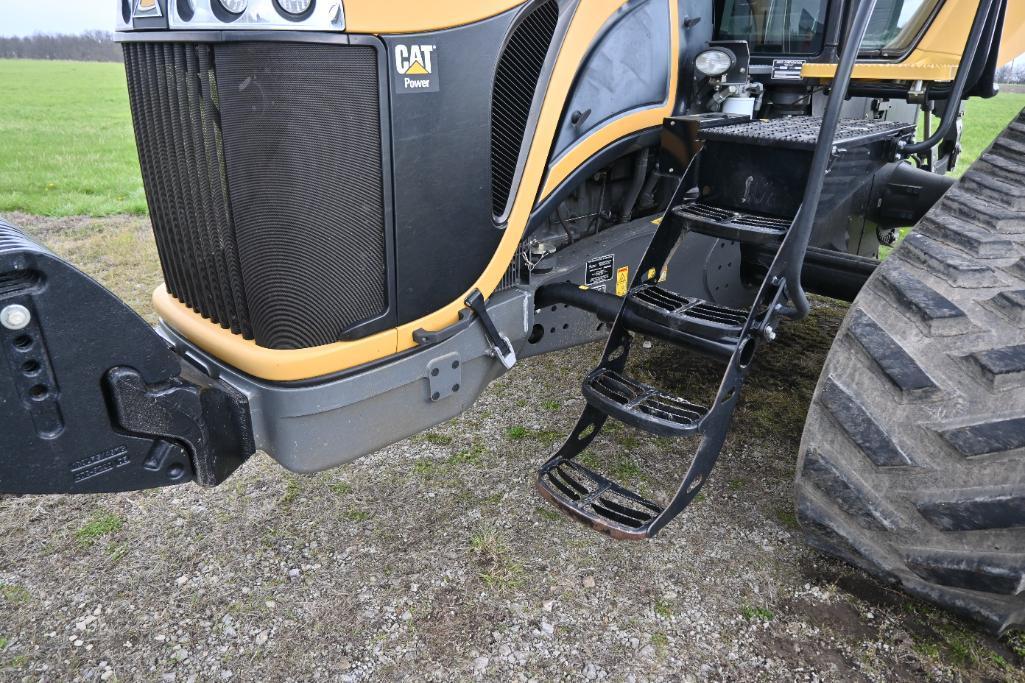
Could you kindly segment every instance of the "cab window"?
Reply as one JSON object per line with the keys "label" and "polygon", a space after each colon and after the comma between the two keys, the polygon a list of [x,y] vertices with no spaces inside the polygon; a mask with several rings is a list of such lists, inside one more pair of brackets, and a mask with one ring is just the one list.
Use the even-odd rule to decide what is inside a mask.
{"label": "cab window", "polygon": [[862,54],[873,53],[879,56],[888,56],[901,55],[911,48],[916,42],[923,29],[927,26],[942,0],[878,0],[862,45]]}
{"label": "cab window", "polygon": [[753,54],[809,55],[820,53],[823,43],[829,0],[719,0],[717,4],[718,14],[718,38],[722,40],[747,40]]}

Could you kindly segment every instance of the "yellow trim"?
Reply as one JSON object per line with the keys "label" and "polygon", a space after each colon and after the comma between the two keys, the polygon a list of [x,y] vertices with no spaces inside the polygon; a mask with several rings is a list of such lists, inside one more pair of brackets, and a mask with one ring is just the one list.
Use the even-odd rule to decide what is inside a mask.
{"label": "yellow trim", "polygon": [[522,4],[527,0],[344,0],[346,31],[353,33],[378,34],[413,33],[439,30],[472,23],[497,15]]}
{"label": "yellow trim", "polygon": [[199,347],[219,359],[251,375],[273,381],[290,381],[319,376],[364,364],[395,353],[396,349],[396,330],[392,329],[359,340],[297,350],[272,349],[261,347],[203,318],[170,295],[163,284],[154,291],[152,303],[160,317],[169,325]]}
{"label": "yellow trim", "polygon": [[[955,76],[980,0],[947,0],[920,41],[907,57],[899,62],[861,62],[856,65],[851,78],[859,80],[951,81]],[[837,65],[806,63],[802,70],[802,77],[830,79],[834,76]]]}
{"label": "yellow trim", "polygon": [[[217,358],[253,376],[274,381],[290,381],[327,375],[364,364],[414,347],[413,331],[419,329],[440,330],[456,322],[466,296],[476,288],[488,297],[499,284],[518,246],[541,184],[563,107],[577,72],[596,34],[627,0],[582,0],[567,30],[547,89],[506,230],[489,264],[477,280],[462,296],[436,312],[396,328],[363,339],[298,350],[277,350],[260,347],[206,320],[175,299],[161,285],[154,294],[153,305],[161,318],[190,341]],[[676,1],[666,0],[671,5],[673,27],[678,25]],[[425,7],[434,7],[437,3],[422,2]],[[347,11],[351,6],[352,0],[346,0]],[[626,131],[620,123],[614,129]],[[495,3],[480,3],[494,7]]]}
{"label": "yellow trim", "polygon": [[[951,81],[956,76],[957,64],[942,64],[870,63],[858,63],[851,77],[858,80],[889,81],[894,80],[923,81]],[[837,64],[818,63],[814,64],[806,63],[802,69],[802,77],[807,78],[815,78],[830,79],[834,76]]]}
{"label": "yellow trim", "polygon": [[[678,77],[679,32],[671,29],[670,64],[669,87],[666,100],[662,105],[651,107],[621,116],[590,132],[554,161],[547,177],[541,195],[542,199],[546,198],[571,174],[595,154],[617,140],[639,130],[662,125],[663,119],[672,114],[677,89]],[[678,26],[678,2],[669,2],[670,27]]]}

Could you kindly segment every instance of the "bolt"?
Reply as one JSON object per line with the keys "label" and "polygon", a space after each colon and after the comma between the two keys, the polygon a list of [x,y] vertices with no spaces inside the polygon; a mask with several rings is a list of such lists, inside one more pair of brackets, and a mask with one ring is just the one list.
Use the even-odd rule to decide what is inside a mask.
{"label": "bolt", "polygon": [[776,339],[777,335],[775,331],[772,326],[767,326],[762,330],[762,335],[765,340],[769,342],[773,342]]}
{"label": "bolt", "polygon": [[6,329],[14,331],[21,330],[28,326],[31,321],[31,314],[29,310],[21,305],[14,304],[5,307],[0,313],[0,322]]}

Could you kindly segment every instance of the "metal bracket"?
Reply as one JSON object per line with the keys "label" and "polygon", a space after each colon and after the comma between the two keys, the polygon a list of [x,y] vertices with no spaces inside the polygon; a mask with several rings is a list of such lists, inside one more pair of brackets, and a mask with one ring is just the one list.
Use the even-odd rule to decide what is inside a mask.
{"label": "metal bracket", "polygon": [[511,369],[516,363],[516,355],[509,338],[501,334],[488,314],[484,298],[479,290],[474,290],[464,302],[477,316],[483,325],[485,334],[492,345],[494,353],[506,369]]}
{"label": "metal bracket", "polygon": [[427,378],[429,383],[430,401],[435,402],[441,400],[458,392],[461,387],[461,360],[459,352],[452,352],[433,359],[427,366]]}

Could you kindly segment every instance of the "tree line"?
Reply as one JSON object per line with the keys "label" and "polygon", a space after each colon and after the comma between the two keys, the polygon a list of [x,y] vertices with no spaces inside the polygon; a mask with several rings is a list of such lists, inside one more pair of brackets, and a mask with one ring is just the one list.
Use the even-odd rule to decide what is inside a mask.
{"label": "tree line", "polygon": [[1016,84],[1025,83],[1025,60],[1021,60],[1020,64],[1018,59],[997,69],[995,79],[997,83]]}
{"label": "tree line", "polygon": [[108,61],[117,62],[122,61],[122,51],[120,46],[114,42],[112,33],[101,31],[90,31],[78,35],[60,34],[51,35],[41,34],[25,37],[0,37],[0,58],[90,61]]}

